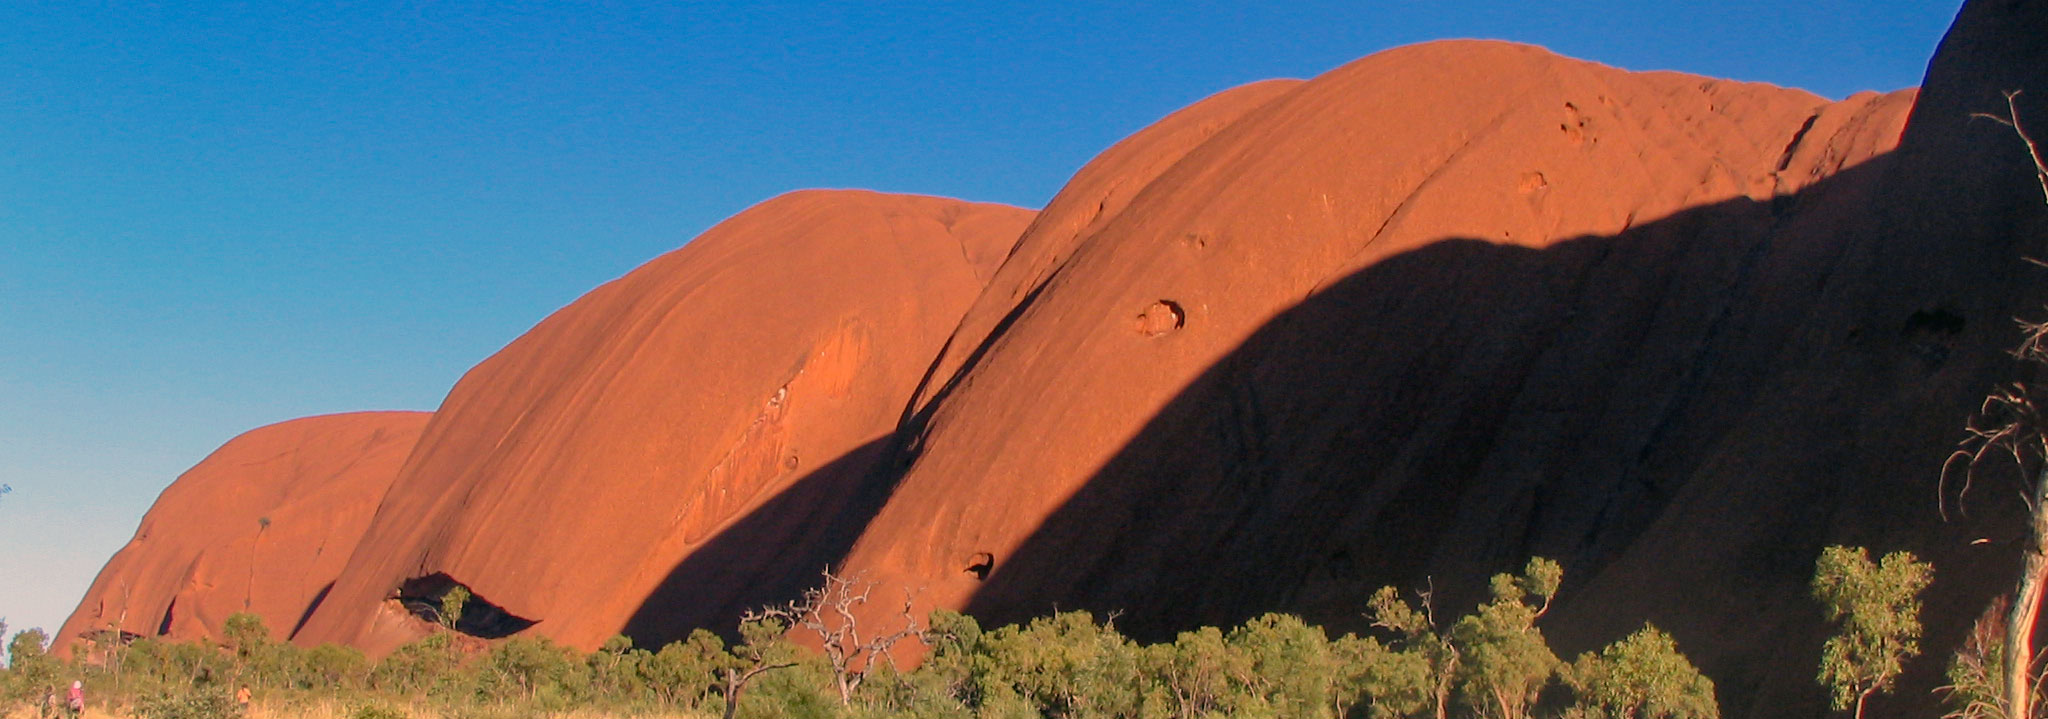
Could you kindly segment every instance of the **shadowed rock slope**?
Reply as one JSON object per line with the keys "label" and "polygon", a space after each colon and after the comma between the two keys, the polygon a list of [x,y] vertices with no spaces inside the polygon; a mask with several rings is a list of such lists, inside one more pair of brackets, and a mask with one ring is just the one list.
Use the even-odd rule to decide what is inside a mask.
{"label": "shadowed rock slope", "polygon": [[[1327,495],[1317,505],[1370,515],[1404,485],[1440,486],[1456,481],[1423,454],[1484,458],[1496,432],[1461,427],[1467,414],[1495,426],[1524,384],[1552,384],[1574,433],[1641,433],[1674,410],[1646,396],[1623,408],[1569,391],[1587,386],[1625,398],[1673,389],[1708,325],[1719,321],[1773,246],[1771,230],[1800,222],[1787,198],[1892,146],[1911,101],[1911,92],[1830,102],[1804,92],[1667,73],[1632,74],[1504,42],[1429,43],[1374,55],[1302,84],[1280,87],[1157,173],[1113,216],[1078,223],[1061,218],[1094,209],[1048,206],[995,281],[1029,270],[1008,303],[981,302],[962,326],[995,325],[911,427],[913,464],[850,558],[848,568],[923,587],[933,603],[973,606],[1010,619],[1080,602],[1130,605],[1126,625],[1142,628],[1149,603],[1216,581],[1214,601],[1235,606],[1187,615],[1206,595],[1183,595],[1160,622],[1225,621],[1254,608],[1309,599],[1291,588],[1338,547],[1244,553],[1245,564],[1220,565],[1203,544],[1219,535],[1336,530],[1337,516],[1292,527],[1280,517],[1238,516],[1286,489]],[[1343,570],[1362,582],[1420,573],[1435,539],[1358,520],[1359,542],[1407,543],[1400,563],[1362,546],[1353,561],[1380,563],[1386,571]],[[1347,325],[1273,352],[1249,344],[1322,304]],[[1477,538],[1452,542],[1482,571],[1516,551]],[[1370,305],[1350,299],[1359,277],[1390,263],[1401,270],[1375,275]],[[996,557],[988,584],[960,571],[982,552]],[[1426,503],[1447,519],[1470,499],[1451,492]],[[1309,362],[1343,365],[1342,377],[1308,367],[1266,372],[1269,364]],[[1076,225],[1079,235],[1043,243],[1034,233]],[[1741,206],[1681,221],[1681,213],[1739,200]],[[1583,242],[1633,231],[1656,242]],[[1330,590],[1337,605],[1365,596],[1348,586]],[[1502,461],[1503,470],[1543,473],[1542,465]],[[1450,526],[1429,526],[1425,534],[1466,539]],[[1570,258],[1554,267],[1532,258],[1551,251]],[[1269,591],[1242,592],[1281,577]]]}
{"label": "shadowed rock slope", "polygon": [[[1727,716],[1824,716],[1813,674],[1824,629],[1804,586],[1820,546],[1838,542],[1917,551],[1941,568],[1929,601],[1929,654],[1946,653],[2015,567],[2020,508],[1992,475],[1967,499],[1940,485],[1940,467],[1985,390],[2026,371],[2004,353],[2019,338],[2010,318],[2048,316],[2035,266],[2048,216],[2022,147],[2006,127],[1970,115],[2004,110],[2001,90],[2024,89],[2022,112],[2048,126],[2048,4],[1971,0],[1931,62],[1924,89],[1828,100],[1801,91],[1664,72],[1632,73],[1499,41],[1436,42],[1379,53],[1307,81],[1270,81],[1219,93],[1137,133],[1088,164],[1042,212],[877,193],[803,192],[764,202],[557,313],[467,375],[434,416],[337,581],[296,639],[351,642],[377,653],[427,631],[419,609],[458,583],[479,598],[457,627],[484,636],[530,630],[585,648],[622,629],[648,645],[700,626],[727,629],[742,607],[787,598],[827,562],[937,605],[1008,623],[1064,607],[1122,611],[1119,627],[1148,640],[1278,609],[1351,630],[1373,588],[1433,584],[1452,611],[1479,599],[1486,576],[1542,554],[1564,562],[1568,582],[1545,631],[1563,655],[1595,647],[1655,621],[1716,680]],[[1930,716],[1940,661],[1918,661],[1881,711]],[[1943,491],[1969,514],[1945,522],[1935,508]]]}
{"label": "shadowed rock slope", "polygon": [[232,613],[248,610],[266,617],[268,626],[282,639],[339,573],[431,415],[423,412],[367,412],[303,418],[255,429],[229,441],[166,488],[142,520],[134,538],[109,561],[58,635],[59,642],[75,642],[83,633],[113,630],[139,635],[166,635],[180,639],[217,637],[223,621]]}
{"label": "shadowed rock slope", "polygon": [[682,247],[578,299],[466,374],[439,409],[333,590],[297,637],[300,642],[341,641],[379,652],[422,634],[428,626],[407,607],[427,606],[458,583],[477,597],[457,627],[488,638],[525,628],[587,650],[623,629],[650,597],[659,594],[672,569],[731,523],[820,468],[831,467],[830,478],[811,477],[808,505],[782,509],[820,522],[789,522],[731,561],[724,582],[688,588],[688,604],[672,606],[631,628],[644,645],[665,641],[723,609],[768,601],[792,581],[802,583],[844,549],[828,542],[840,505],[857,500],[867,467],[837,461],[887,434],[948,333],[1032,216],[1028,210],[934,198],[847,191],[805,191],[768,200],[724,222]]}
{"label": "shadowed rock slope", "polygon": [[[2038,251],[2041,197],[2011,131],[1968,114],[2003,109],[1998,89],[2043,87],[2040,4],[1971,2],[1942,46],[1917,111],[1911,90],[1830,102],[1800,91],[1666,73],[1630,73],[1501,42],[1437,42],[1374,55],[1273,95],[1207,136],[1105,219],[1063,220],[1056,200],[1033,227],[1084,227],[1054,243],[1027,234],[994,283],[1027,277],[975,306],[949,354],[936,386],[905,428],[902,480],[848,557],[845,571],[921,592],[921,600],[1007,623],[1063,607],[1122,611],[1118,626],[1150,639],[1278,608],[1353,630],[1373,587],[1434,582],[1452,608],[1477,600],[1486,577],[1538,554],[1562,559],[1572,580],[1548,631],[1563,652],[1592,648],[1655,620],[1719,681],[1731,716],[1824,714],[1813,680],[1822,628],[1803,584],[1823,543],[1848,541],[1932,555],[1956,580],[1937,586],[1929,647],[1949,648],[2011,566],[2011,510],[1979,496],[1973,521],[1943,525],[1935,509],[1939,470],[1977,398],[2012,371],[2013,315],[2041,315],[2021,254]],[[1925,711],[1939,661],[1917,664],[1901,705]]]}

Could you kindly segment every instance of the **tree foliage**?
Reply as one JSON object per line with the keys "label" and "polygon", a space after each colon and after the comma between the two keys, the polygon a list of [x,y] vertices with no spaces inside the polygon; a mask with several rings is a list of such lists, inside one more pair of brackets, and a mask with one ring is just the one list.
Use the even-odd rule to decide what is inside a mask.
{"label": "tree foliage", "polygon": [[1824,643],[1818,680],[1831,690],[1833,705],[1839,711],[1853,708],[1858,718],[1871,695],[1889,691],[1907,659],[1919,655],[1921,592],[1932,580],[1932,567],[1907,552],[1894,552],[1873,563],[1866,549],[1830,546],[1821,553],[1811,585],[1813,595],[1823,606],[1827,619],[1835,625],[1838,631]]}
{"label": "tree foliage", "polygon": [[1561,568],[1553,561],[1534,557],[1521,576],[1496,575],[1491,582],[1492,599],[1472,614],[1462,618],[1452,627],[1452,642],[1460,648],[1463,661],[1457,673],[1461,691],[1480,714],[1498,719],[1521,719],[1560,665],[1535,624],[1547,611],[1561,580]]}
{"label": "tree foliage", "polygon": [[[1713,719],[1712,687],[1677,651],[1672,638],[1650,627],[1568,666],[1555,659],[1538,628],[1562,577],[1555,563],[1537,558],[1518,573],[1495,576],[1488,600],[1457,616],[1439,612],[1432,591],[1408,600],[1389,587],[1361,608],[1376,632],[1332,637],[1322,628],[1285,613],[1256,616],[1234,627],[1198,627],[1150,645],[1119,633],[1112,616],[1073,610],[989,630],[962,613],[935,610],[921,622],[886,622],[843,635],[843,655],[800,649],[789,636],[823,643],[831,638],[802,622],[856,614],[827,591],[811,612],[759,610],[738,626],[734,642],[704,629],[655,650],[618,635],[587,654],[531,633],[487,642],[439,628],[373,663],[353,649],[331,645],[307,648],[272,639],[260,617],[236,614],[215,643],[128,636],[124,652],[99,654],[101,661],[117,661],[125,679],[120,692],[104,693],[146,719],[209,719],[245,680],[263,701],[337,700],[358,717],[436,716],[451,719],[520,719],[583,710],[618,716],[725,716],[731,719],[1212,719],[1387,719],[1429,716],[1520,719],[1532,713],[1546,689],[1570,686],[1572,719]],[[16,640],[20,675],[46,657],[50,684],[74,671],[94,683],[114,667],[62,663],[41,653],[46,640],[38,632]],[[893,665],[870,639],[890,636],[922,643],[928,653],[913,670]],[[860,597],[873,587],[852,583],[846,597]],[[842,662],[864,645],[866,662]]]}
{"label": "tree foliage", "polygon": [[1563,672],[1576,698],[1571,712],[1586,719],[1719,719],[1713,683],[1677,650],[1675,639],[1647,622],[1640,630],[1596,653],[1584,653]]}
{"label": "tree foliage", "polygon": [[[1391,712],[1411,706],[1418,679],[1427,693],[1424,699],[1438,719],[1450,716],[1454,696],[1476,716],[1504,719],[1524,718],[1542,690],[1551,683],[1560,664],[1535,624],[1547,611],[1562,581],[1562,568],[1555,562],[1538,556],[1529,561],[1520,575],[1496,574],[1489,584],[1491,599],[1469,614],[1448,623],[1438,616],[1433,591],[1424,591],[1412,605],[1392,587],[1383,588],[1371,598],[1367,615],[1375,625],[1394,634],[1398,673],[1381,675],[1399,683],[1387,685],[1389,698],[1402,697],[1383,706]],[[1371,706],[1383,707],[1376,699]]]}
{"label": "tree foliage", "polygon": [[456,584],[445,591],[440,598],[437,606],[436,619],[441,626],[448,629],[455,628],[472,596],[471,592],[464,586]]}

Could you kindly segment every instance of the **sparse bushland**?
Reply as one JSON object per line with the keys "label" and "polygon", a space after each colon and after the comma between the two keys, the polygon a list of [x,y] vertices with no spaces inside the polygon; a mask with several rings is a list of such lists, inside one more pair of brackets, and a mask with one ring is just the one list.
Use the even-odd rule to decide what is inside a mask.
{"label": "sparse bushland", "polygon": [[[1389,587],[1360,609],[1377,629],[1371,636],[1330,636],[1321,628],[1286,614],[1265,614],[1232,628],[1201,627],[1155,645],[1136,642],[1117,631],[1112,617],[1072,611],[985,631],[972,617],[941,610],[918,622],[906,615],[849,627],[872,587],[833,576],[795,603],[748,614],[734,645],[705,630],[654,651],[617,636],[588,655],[531,635],[488,642],[439,630],[373,663],[353,649],[328,645],[306,648],[275,640],[259,618],[244,614],[228,619],[220,642],[180,642],[132,637],[118,654],[88,649],[74,662],[47,655],[39,631],[16,635],[14,666],[0,677],[10,711],[33,717],[42,691],[83,678],[96,715],[158,719],[239,719],[233,692],[245,683],[255,691],[254,719],[535,719],[539,717],[745,717],[749,719],[1195,719],[1213,717],[1368,719],[1439,717],[1514,719],[1540,714],[1578,719],[1716,718],[1712,684],[1686,661],[1670,636],[1649,626],[1571,664],[1558,660],[1537,628],[1563,576],[1557,564],[1536,558],[1520,574],[1493,577],[1491,599],[1459,617],[1442,614],[1428,591],[1411,603]],[[926,659],[913,670],[888,659],[888,644],[917,642]],[[830,643],[837,631],[841,655],[806,650],[791,642]]]}

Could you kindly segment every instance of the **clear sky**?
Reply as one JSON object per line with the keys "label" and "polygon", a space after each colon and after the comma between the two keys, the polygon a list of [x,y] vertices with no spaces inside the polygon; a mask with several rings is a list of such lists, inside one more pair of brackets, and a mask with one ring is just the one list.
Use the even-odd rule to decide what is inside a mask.
{"label": "clear sky", "polygon": [[1887,0],[1648,2],[1407,1],[894,3],[552,2],[269,2],[18,0],[0,4],[0,480],[15,491],[0,498],[0,613],[14,628],[58,626],[164,485],[236,433],[293,417],[361,409],[433,409],[462,372],[554,310],[752,203],[797,187],[859,187],[1039,206],[1091,155],[1174,109],[1229,86],[1271,77],[1308,77],[1392,45],[1452,37],[1502,37],[1629,69],[1670,69],[1805,88],[1830,97],[1916,85],[1958,2]]}

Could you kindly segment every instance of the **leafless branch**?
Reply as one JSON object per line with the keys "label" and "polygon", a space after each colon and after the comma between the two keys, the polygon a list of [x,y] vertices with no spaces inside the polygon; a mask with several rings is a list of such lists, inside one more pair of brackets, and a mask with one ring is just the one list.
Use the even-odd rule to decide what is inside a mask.
{"label": "leafless branch", "polygon": [[878,660],[895,666],[890,651],[900,641],[915,638],[923,642],[923,629],[913,613],[913,595],[906,591],[900,610],[901,626],[894,631],[876,636],[864,634],[856,610],[869,602],[877,585],[858,576],[844,577],[822,570],[823,584],[805,591],[801,599],[782,606],[762,609],[759,616],[781,621],[814,635],[831,668],[843,705],[850,704],[853,692],[860,686]]}
{"label": "leafless branch", "polygon": [[[1966,428],[1967,435],[1943,466],[1938,506],[1944,519],[1948,517],[1946,486],[1951,475],[1959,473],[1961,485],[1956,494],[1959,515],[1967,515],[1963,504],[1974,483],[1975,473],[1992,455],[2012,459],[2023,481],[2041,463],[2048,460],[2048,415],[2041,410],[2048,400],[2039,387],[2023,382],[2013,382],[1995,389],[1987,395],[1975,419]],[[2048,322],[2032,323],[2020,321],[2024,340],[2010,353],[2017,359],[2038,364],[2048,364]],[[2030,513],[2036,509],[2025,491],[2021,491],[2022,501]]]}
{"label": "leafless branch", "polygon": [[2025,145],[2035,166],[2037,180],[2043,192],[2044,201],[2048,201],[2048,161],[2045,161],[2038,144],[2027,132],[2019,116],[2016,99],[2021,94],[2021,90],[2008,90],[2003,93],[2007,106],[2007,114],[2003,116],[1987,113],[1972,113],[1970,117],[1987,119],[2012,128]]}

